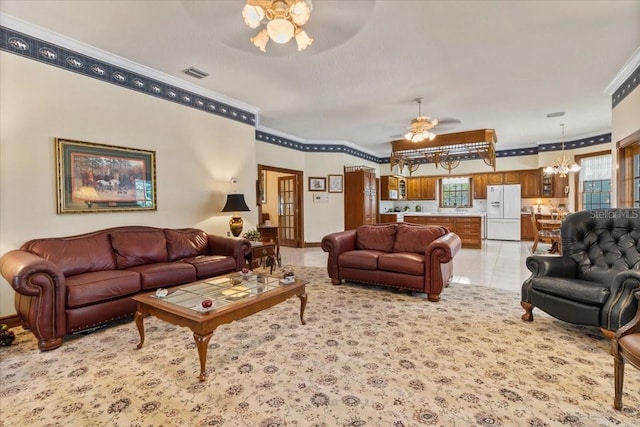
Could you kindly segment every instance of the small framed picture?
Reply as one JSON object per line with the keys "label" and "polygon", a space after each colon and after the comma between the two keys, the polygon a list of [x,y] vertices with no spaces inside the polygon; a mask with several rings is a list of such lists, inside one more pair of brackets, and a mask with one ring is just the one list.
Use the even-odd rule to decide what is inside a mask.
{"label": "small framed picture", "polygon": [[328,175],[329,185],[328,193],[342,193],[343,191],[343,175]]}
{"label": "small framed picture", "polygon": [[326,178],[322,177],[309,177],[309,191],[318,191],[322,192],[326,191]]}

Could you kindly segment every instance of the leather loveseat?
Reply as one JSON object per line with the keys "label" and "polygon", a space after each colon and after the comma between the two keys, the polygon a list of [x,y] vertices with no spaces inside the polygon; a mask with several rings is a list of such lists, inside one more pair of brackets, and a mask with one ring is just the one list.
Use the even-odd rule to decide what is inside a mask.
{"label": "leather loveseat", "polygon": [[532,311],[535,306],[556,318],[570,323],[597,326],[608,338],[613,338],[616,330],[633,318],[637,310],[637,301],[633,295],[640,292],[640,209],[596,209],[569,214],[561,226],[562,256],[529,256],[526,261],[527,268],[533,273],[522,285],[521,304],[525,311],[522,320],[533,321]]}
{"label": "leather loveseat", "polygon": [[244,267],[245,255],[252,249],[248,240],[210,235],[199,229],[166,229],[142,226],[124,226],[68,237],[35,239],[27,242],[19,249],[9,251],[0,258],[0,272],[15,290],[15,304],[17,313],[26,328],[30,329],[37,338],[40,350],[49,350],[61,346],[65,334],[90,328],[135,313],[136,303],[130,298],[139,293],[182,284],[239,270]]}
{"label": "leather loveseat", "polygon": [[363,225],[351,230],[333,233],[324,237],[321,244],[324,251],[328,253],[328,273],[334,285],[339,285],[342,280],[379,285],[425,293],[430,301],[439,301],[441,292],[448,282],[452,274],[453,259],[461,247],[461,239],[454,233],[450,232],[445,227],[404,223]]}

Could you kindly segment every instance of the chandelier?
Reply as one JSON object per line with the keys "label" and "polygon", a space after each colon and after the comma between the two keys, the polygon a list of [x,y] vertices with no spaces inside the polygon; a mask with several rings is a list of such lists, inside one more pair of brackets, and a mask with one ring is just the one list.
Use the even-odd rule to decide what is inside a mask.
{"label": "chandelier", "polygon": [[431,117],[421,115],[421,108],[422,98],[413,99],[418,103],[418,117],[412,120],[408,132],[402,136],[407,140],[413,142],[420,142],[428,139],[431,141],[437,136],[429,131],[438,124],[438,120],[430,118]]}
{"label": "chandelier", "polygon": [[247,0],[242,12],[245,23],[252,29],[258,28],[266,17],[266,27],[250,39],[262,52],[266,52],[266,46],[270,39],[276,43],[284,44],[295,38],[299,51],[308,47],[314,41],[300,28],[308,22],[312,9],[311,0]]}
{"label": "chandelier", "polygon": [[440,134],[434,142],[429,141],[414,143],[407,139],[392,141],[392,151],[390,157],[390,167],[398,166],[400,174],[407,165],[410,175],[417,170],[420,164],[431,163],[446,169],[450,172],[459,165],[461,160],[480,158],[489,166],[496,170],[496,157],[495,144],[497,140],[494,129],[481,129],[479,130],[469,131],[446,134]]}
{"label": "chandelier", "polygon": [[564,141],[564,124],[561,124],[562,130],[562,153],[560,157],[551,165],[544,168],[544,173],[549,174],[557,174],[561,177],[566,177],[568,173],[580,171],[581,167],[567,155],[565,155],[564,148],[565,148]]}

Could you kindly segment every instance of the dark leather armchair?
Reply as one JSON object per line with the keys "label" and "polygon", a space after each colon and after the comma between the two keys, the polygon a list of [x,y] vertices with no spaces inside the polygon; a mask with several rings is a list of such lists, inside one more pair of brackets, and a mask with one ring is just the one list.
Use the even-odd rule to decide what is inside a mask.
{"label": "dark leather armchair", "polygon": [[[636,368],[640,370],[640,304],[638,310],[634,319],[619,329],[616,333],[612,348],[612,353],[614,357],[614,376],[615,387],[614,408],[620,410],[622,407],[622,397],[625,361],[629,363]],[[636,293],[636,297],[640,302],[640,293]]]}
{"label": "dark leather armchair", "polygon": [[609,338],[613,339],[617,330],[633,318],[637,310],[638,301],[634,297],[640,290],[640,209],[597,209],[570,214],[561,225],[562,256],[529,256],[525,263],[532,274],[522,285],[521,304],[525,311],[522,320],[533,321],[532,309],[537,307],[554,317],[570,323],[596,326]]}

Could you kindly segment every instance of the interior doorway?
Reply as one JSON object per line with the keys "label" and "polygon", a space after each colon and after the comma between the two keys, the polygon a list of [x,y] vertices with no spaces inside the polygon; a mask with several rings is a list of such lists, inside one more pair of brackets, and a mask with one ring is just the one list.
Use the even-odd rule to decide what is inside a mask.
{"label": "interior doorway", "polygon": [[304,247],[303,200],[303,175],[302,171],[274,167],[258,164],[258,188],[258,212],[261,225],[265,225],[265,221],[269,221],[271,226],[276,226],[278,230],[278,241],[281,246],[300,248]]}

